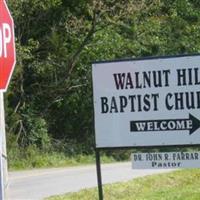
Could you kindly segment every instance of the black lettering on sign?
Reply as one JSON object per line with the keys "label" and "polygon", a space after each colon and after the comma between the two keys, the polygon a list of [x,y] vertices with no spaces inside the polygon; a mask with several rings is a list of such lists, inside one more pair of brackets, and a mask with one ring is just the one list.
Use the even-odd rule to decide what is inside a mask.
{"label": "black lettering on sign", "polygon": [[195,109],[200,108],[200,91],[195,91],[197,92],[182,92],[168,93],[165,98],[165,105],[167,110],[182,110],[186,109],[190,110],[191,109]]}
{"label": "black lettering on sign", "polygon": [[200,85],[200,69],[198,68],[188,68],[186,69],[177,69],[177,86],[196,85]]}
{"label": "black lettering on sign", "polygon": [[170,70],[159,70],[157,71],[151,71],[135,72],[117,73],[113,74],[115,86],[117,90],[130,89],[135,89],[148,88],[155,87],[153,88],[162,87],[168,87],[169,85],[169,80]]}
{"label": "black lettering on sign", "polygon": [[159,94],[145,94],[143,95],[136,95],[122,96],[102,97],[100,98],[101,106],[101,113],[103,114],[116,113],[135,112],[140,112],[144,111],[147,112],[151,110],[153,111],[157,111],[158,109],[158,104]]}
{"label": "black lettering on sign", "polygon": [[190,135],[194,132],[200,127],[200,123],[199,119],[195,118],[194,116],[190,114],[189,117],[189,119],[179,119],[153,120],[130,121],[130,131],[133,132],[146,132],[167,131],[179,131],[188,130]]}

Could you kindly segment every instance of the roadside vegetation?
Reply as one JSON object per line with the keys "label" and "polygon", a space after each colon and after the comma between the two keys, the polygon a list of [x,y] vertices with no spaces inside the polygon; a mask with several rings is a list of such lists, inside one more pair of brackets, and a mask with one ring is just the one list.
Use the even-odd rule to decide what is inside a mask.
{"label": "roadside vegetation", "polygon": [[[10,85],[5,97],[7,143],[9,168],[26,168],[51,166],[63,165],[69,159],[69,163],[78,162],[83,157],[90,160],[94,152],[94,129],[91,70],[91,63],[95,61],[143,57],[198,53],[200,52],[200,0],[143,0],[139,1],[127,0],[45,0],[9,0],[8,5],[12,13],[15,23],[15,28],[17,59],[16,68]],[[120,156],[121,159],[126,159],[126,155]],[[120,159],[117,154],[115,158]]]}
{"label": "roadside vegetation", "polygon": [[[66,155],[64,153],[58,152],[48,152],[38,151],[38,149],[30,148],[30,147],[23,153],[20,149],[18,153],[14,152],[13,155],[9,155],[10,160],[9,165],[9,170],[20,170],[38,168],[62,167],[67,167],[85,165],[93,164],[93,166],[96,162],[94,154],[86,155],[81,154],[72,156]],[[112,156],[108,156],[104,154],[104,155],[101,156],[101,162],[104,163],[112,163],[117,161],[117,159],[116,158]]]}
{"label": "roadside vegetation", "polygon": [[[122,183],[113,184],[104,186],[104,196],[105,200],[199,200],[200,194],[200,187],[199,189],[200,181],[200,170],[180,170],[182,171],[177,171],[170,173],[157,175],[149,176],[143,178],[139,178],[128,182]],[[98,200],[98,193],[97,189],[89,189],[87,190],[83,190],[79,192],[75,193],[70,193],[65,195],[48,198],[48,200]]]}

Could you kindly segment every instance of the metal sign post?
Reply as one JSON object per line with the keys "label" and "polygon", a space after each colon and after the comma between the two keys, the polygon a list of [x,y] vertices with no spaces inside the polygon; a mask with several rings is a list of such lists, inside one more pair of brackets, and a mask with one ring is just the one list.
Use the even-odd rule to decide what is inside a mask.
{"label": "metal sign post", "polygon": [[5,134],[5,122],[4,111],[4,107],[3,92],[0,92],[0,199],[2,200],[4,199],[5,189],[4,179],[5,175],[4,176],[3,160],[3,137]]}
{"label": "metal sign post", "polygon": [[103,190],[102,183],[101,168],[100,153],[99,149],[97,149],[95,150],[96,156],[96,164],[97,176],[98,188],[99,196],[99,200],[103,200]]}

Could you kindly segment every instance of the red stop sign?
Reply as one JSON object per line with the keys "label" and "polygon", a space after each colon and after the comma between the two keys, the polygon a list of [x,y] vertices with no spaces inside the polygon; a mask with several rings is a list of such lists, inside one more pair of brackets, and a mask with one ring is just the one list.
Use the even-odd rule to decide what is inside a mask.
{"label": "red stop sign", "polygon": [[15,66],[16,58],[15,51],[15,47],[14,28],[14,23],[12,17],[6,4],[6,0],[0,0],[0,91],[6,91],[13,71]]}

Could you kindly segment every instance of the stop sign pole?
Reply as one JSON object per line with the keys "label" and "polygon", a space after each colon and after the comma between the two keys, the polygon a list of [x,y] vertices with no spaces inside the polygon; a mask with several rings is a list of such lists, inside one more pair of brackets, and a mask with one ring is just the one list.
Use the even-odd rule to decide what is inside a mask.
{"label": "stop sign pole", "polygon": [[7,168],[4,167],[7,166],[7,162],[8,161],[4,160],[3,155],[3,138],[5,138],[5,124],[4,109],[3,92],[0,92],[0,199],[4,199],[6,186],[7,178]]}
{"label": "stop sign pole", "polygon": [[14,69],[16,61],[15,44],[14,27],[14,23],[11,15],[8,8],[5,0],[0,0],[0,200],[4,200],[5,196],[5,189],[7,185],[7,166],[6,141],[5,126],[4,97],[4,93],[7,89]]}

